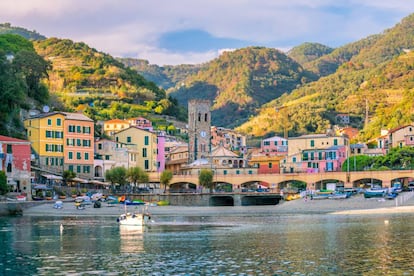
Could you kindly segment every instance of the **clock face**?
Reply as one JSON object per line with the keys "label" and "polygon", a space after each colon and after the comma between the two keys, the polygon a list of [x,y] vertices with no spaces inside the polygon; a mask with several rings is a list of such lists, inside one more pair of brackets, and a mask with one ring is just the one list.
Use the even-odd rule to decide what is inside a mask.
{"label": "clock face", "polygon": [[201,131],[200,134],[200,136],[204,138],[206,136],[206,132],[205,131]]}

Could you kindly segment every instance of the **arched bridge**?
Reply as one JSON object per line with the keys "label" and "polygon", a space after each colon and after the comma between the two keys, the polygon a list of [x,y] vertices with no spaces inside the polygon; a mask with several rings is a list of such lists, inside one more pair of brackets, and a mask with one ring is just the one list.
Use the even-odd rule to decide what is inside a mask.
{"label": "arched bridge", "polygon": [[[310,173],[295,173],[273,174],[231,174],[223,175],[217,174],[213,176],[213,183],[224,183],[232,185],[234,187],[239,187],[251,183],[259,183],[269,188],[278,189],[283,188],[285,184],[294,181],[305,182],[308,189],[323,189],[325,184],[330,182],[343,183],[344,188],[350,188],[357,187],[363,183],[376,183],[381,185],[384,187],[390,187],[392,182],[397,180],[414,178],[414,170],[388,170],[386,171],[367,171],[345,172],[332,172]],[[172,185],[182,183],[187,183],[198,186],[198,175],[174,175],[170,183]],[[150,177],[150,181],[159,182],[159,176],[152,175]]]}

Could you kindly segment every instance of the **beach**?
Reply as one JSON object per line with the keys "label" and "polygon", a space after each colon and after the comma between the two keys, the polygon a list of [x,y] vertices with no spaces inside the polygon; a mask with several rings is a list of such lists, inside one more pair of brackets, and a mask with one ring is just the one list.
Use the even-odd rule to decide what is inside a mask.
{"label": "beach", "polygon": [[[375,198],[365,199],[362,194],[356,195],[346,199],[332,199],[312,200],[303,198],[290,201],[282,201],[276,205],[248,206],[205,207],[191,206],[153,206],[149,207],[141,205],[131,206],[127,206],[127,211],[132,213],[141,211],[146,207],[153,217],[160,216],[228,216],[238,214],[259,214],[263,215],[270,214],[274,215],[313,214],[327,214],[346,215],[394,213],[399,213],[414,212],[414,192],[401,193],[396,199],[390,200],[381,198]],[[46,215],[57,216],[103,216],[116,217],[125,211],[125,206],[121,204],[108,204],[104,202],[101,204],[101,208],[94,208],[93,205],[86,205],[85,209],[81,210],[77,209],[73,200],[69,199],[63,202],[63,208],[58,209],[53,208],[55,201],[51,201],[28,208],[23,211],[23,216],[42,216]]]}

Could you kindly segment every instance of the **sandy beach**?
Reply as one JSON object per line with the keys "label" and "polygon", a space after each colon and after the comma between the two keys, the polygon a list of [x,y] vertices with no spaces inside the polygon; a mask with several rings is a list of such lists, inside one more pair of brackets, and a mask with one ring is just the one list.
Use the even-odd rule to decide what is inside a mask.
{"label": "sandy beach", "polygon": [[[308,214],[324,214],[347,215],[395,213],[405,213],[409,212],[414,213],[414,193],[403,193],[394,200],[382,199],[374,198],[366,199],[361,195],[356,195],[346,199],[325,199],[321,200],[299,199],[291,201],[282,201],[279,205],[223,207],[172,206],[159,206],[149,207],[149,211],[154,217],[159,216],[197,216],[201,215],[206,216],[229,216],[237,214],[268,214],[279,215]],[[93,205],[88,205],[82,210],[78,210],[72,200],[63,201],[63,209],[53,209],[54,201],[31,207],[23,211],[23,216],[42,216],[46,215],[59,216],[104,216],[115,217],[124,212],[124,206],[119,204],[113,205],[102,203],[101,208],[94,208]],[[128,212],[138,212],[144,208],[143,206],[128,206]]]}

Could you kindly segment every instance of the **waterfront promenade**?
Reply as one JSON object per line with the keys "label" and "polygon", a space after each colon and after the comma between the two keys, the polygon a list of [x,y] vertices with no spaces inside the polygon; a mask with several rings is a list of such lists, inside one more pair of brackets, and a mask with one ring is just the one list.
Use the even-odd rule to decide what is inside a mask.
{"label": "waterfront promenade", "polygon": [[[344,214],[348,215],[355,214],[407,213],[408,212],[414,213],[414,192],[404,192],[394,200],[380,199],[376,198],[366,199],[360,194],[347,199],[339,199],[335,200],[327,199],[321,200],[299,199],[291,201],[283,201],[276,205],[254,206],[199,207],[195,206],[159,206],[149,207],[149,211],[152,213],[154,218],[158,216],[189,216],[193,215],[198,216],[222,216],[233,215],[239,213],[247,214],[272,215],[322,214]],[[41,216],[45,215],[68,216],[105,216],[116,217],[124,211],[124,207],[122,204],[110,205],[103,203],[101,208],[94,208],[91,204],[83,210],[76,209],[73,201],[64,201],[64,207],[61,209],[53,209],[53,202],[46,203],[31,207],[24,210],[23,216]],[[144,206],[128,206],[128,210],[132,212],[140,210]]]}

